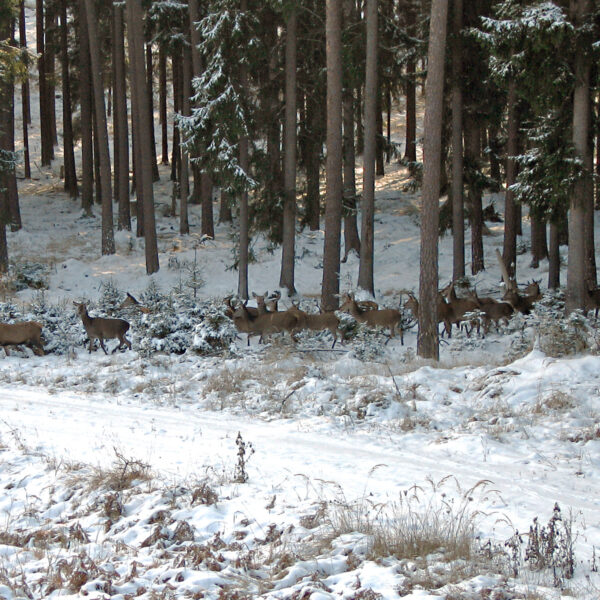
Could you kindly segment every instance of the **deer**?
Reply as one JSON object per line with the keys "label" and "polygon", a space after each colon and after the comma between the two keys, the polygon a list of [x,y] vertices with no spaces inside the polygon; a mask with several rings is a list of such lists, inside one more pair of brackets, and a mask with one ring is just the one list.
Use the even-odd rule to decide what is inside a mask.
{"label": "deer", "polygon": [[295,334],[299,329],[298,317],[289,311],[275,312],[266,312],[255,317],[251,316],[246,305],[247,301],[238,306],[233,315],[233,321],[239,331],[243,333],[247,333],[247,344],[250,345],[250,338],[254,335],[260,335],[259,343],[261,343],[265,335],[282,332],[288,332],[295,342]]}
{"label": "deer", "polygon": [[118,309],[126,309],[130,307],[137,309],[140,312],[148,314],[152,311],[147,307],[142,305],[133,295],[126,291],[126,299],[119,305]]}
{"label": "deer", "polygon": [[346,294],[344,303],[340,306],[339,311],[349,313],[356,321],[366,324],[371,327],[378,327],[389,328],[390,335],[386,343],[394,336],[397,329],[400,328],[401,344],[404,345],[404,332],[401,326],[402,320],[402,316],[401,312],[395,309],[383,309],[361,310],[352,294]]}
{"label": "deer", "polygon": [[[225,305],[225,312],[226,316],[232,319],[236,309],[232,304],[233,295],[228,295],[223,301]],[[258,314],[258,309],[255,307],[246,307],[248,312],[251,317],[255,318]]]}
{"label": "deer", "polygon": [[103,340],[118,338],[120,343],[113,351],[113,353],[120,349],[125,345],[131,350],[132,346],[130,341],[124,336],[131,326],[125,319],[113,318],[92,317],[88,314],[86,304],[74,302],[89,339],[89,352],[91,355],[95,340],[98,339],[105,354],[108,354]]}
{"label": "deer", "polygon": [[476,290],[472,290],[468,292],[468,296],[478,303],[479,308],[484,314],[484,320],[483,325],[484,329],[484,333],[488,333],[490,324],[493,321],[498,329],[498,323],[503,320],[506,325],[514,312],[514,308],[510,303],[496,300],[496,299],[489,297],[484,297],[482,298],[478,296]]}
{"label": "deer", "polygon": [[[438,323],[444,323],[444,328],[442,331],[442,338],[445,332],[450,338],[452,331],[452,324],[455,319],[453,310],[450,306],[444,299],[441,293],[438,293],[438,303],[437,307],[438,311]],[[407,292],[408,298],[404,305],[406,309],[410,310],[416,320],[418,320],[419,306],[419,302],[412,292]]]}
{"label": "deer", "polygon": [[450,285],[445,288],[445,292],[448,303],[454,314],[454,318],[453,322],[460,328],[462,322],[468,321],[471,325],[471,329],[467,330],[467,336],[469,336],[474,327],[477,327],[477,333],[480,333],[480,320],[466,315],[476,311],[480,308],[477,303],[473,298],[459,298],[456,294],[453,281]]}
{"label": "deer", "polygon": [[337,341],[338,332],[343,341],[343,333],[339,328],[339,318],[332,312],[323,312],[319,314],[309,314],[299,308],[297,304],[292,303],[292,307],[288,311],[297,317],[299,330],[306,329],[313,331],[318,331],[329,330],[334,339],[333,343],[331,347],[333,349]]}
{"label": "deer", "polygon": [[[376,302],[369,300],[356,300],[356,304],[358,305],[359,309],[363,311],[374,310],[378,310],[380,306]],[[342,305],[350,298],[351,294],[345,293],[342,297]]]}
{"label": "deer", "polygon": [[542,295],[540,289],[538,281],[529,282],[525,289],[525,295],[522,296],[515,284],[508,287],[503,297],[503,301],[507,302],[512,306],[514,310],[526,315],[530,314],[532,308],[534,303],[541,299]]}
{"label": "deer", "polygon": [[11,345],[16,346],[23,344],[31,347],[35,354],[41,355],[45,354],[43,347],[41,335],[42,333],[42,325],[34,320],[10,324],[4,323],[0,323],[0,346],[4,347],[4,351],[8,357],[10,355],[7,346]]}

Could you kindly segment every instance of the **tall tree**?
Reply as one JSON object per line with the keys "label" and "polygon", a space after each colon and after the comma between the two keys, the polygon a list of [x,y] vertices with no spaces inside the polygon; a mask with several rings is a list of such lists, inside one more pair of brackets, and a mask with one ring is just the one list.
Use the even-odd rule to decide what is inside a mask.
{"label": "tall tree", "polygon": [[279,286],[287,288],[289,296],[295,294],[294,275],[295,253],[296,190],[296,152],[297,138],[296,134],[297,118],[297,9],[292,7],[288,16],[286,27],[285,74],[285,109],[284,132],[284,194],[283,227],[282,260]]}
{"label": "tall tree", "polygon": [[60,7],[61,28],[60,26],[61,42],[62,81],[63,109],[63,156],[65,177],[64,184],[64,188],[69,194],[71,198],[75,198],[79,195],[75,168],[74,145],[72,119],[71,94],[71,88],[69,68],[68,45],[68,33],[67,0],[61,0]]}
{"label": "tall tree", "polygon": [[50,165],[54,157],[53,136],[51,121],[50,110],[48,103],[48,95],[47,64],[45,52],[45,21],[44,0],[36,0],[36,40],[38,59],[39,87],[40,121],[41,135],[40,133],[41,149],[41,163],[44,167]]}
{"label": "tall tree", "polygon": [[451,92],[452,120],[452,221],[453,247],[453,282],[465,276],[464,222],[463,171],[463,125],[462,76],[462,42],[461,38],[463,23],[463,0],[453,0],[452,37],[451,49],[452,55],[452,88]]}
{"label": "tall tree", "polygon": [[123,5],[113,4],[113,29],[114,99],[114,111],[115,183],[115,191],[118,204],[118,230],[131,230],[131,220],[129,194],[129,143],[127,109],[124,39],[123,12]]}
{"label": "tall tree", "polygon": [[341,214],[343,187],[342,178],[342,46],[341,42],[342,20],[342,0],[326,0],[326,60],[327,82],[327,133],[325,229],[321,307],[324,311],[335,310],[339,305],[339,283]]}
{"label": "tall tree", "polygon": [[93,0],[79,0],[83,3],[82,12],[86,16],[92,75],[93,97],[97,127],[100,168],[100,179],[102,191],[102,255],[115,254],[113,222],[111,168],[104,96],[104,89],[102,79],[102,68],[95,6]]}
{"label": "tall tree", "polygon": [[91,216],[94,199],[94,168],[92,132],[93,128],[92,117],[92,92],[89,42],[87,22],[84,2],[80,0],[79,5],[79,28],[80,50],[79,73],[79,89],[81,113],[81,176],[82,180],[81,191],[81,203],[82,209],[86,215]]}
{"label": "tall tree", "polygon": [[146,273],[151,274],[159,270],[159,264],[154,208],[151,143],[150,132],[150,119],[144,57],[143,16],[141,0],[127,0],[127,19],[128,41],[133,96],[132,100],[134,131],[137,141],[139,161],[136,165],[136,190],[138,210],[138,215],[143,211],[145,245]]}
{"label": "tall tree", "polygon": [[[574,185],[570,200],[569,237],[566,308],[571,311],[577,308],[585,308],[587,297],[586,257],[585,220],[588,212],[587,207],[589,200],[590,186],[587,181],[591,174],[589,170],[589,146],[591,106],[590,91],[590,74],[591,66],[590,53],[591,47],[581,43],[575,55],[575,63],[574,67],[575,83],[573,102],[573,114],[572,131],[575,153],[581,164],[582,173]],[[591,5],[589,0],[572,0],[574,26],[581,28],[589,18]],[[582,36],[584,42],[589,40],[587,36]]]}
{"label": "tall tree", "polygon": [[[24,168],[24,175],[27,180],[31,175],[29,141],[28,126],[31,122],[30,97],[29,75],[26,73],[23,80],[21,88],[22,109],[23,123],[23,138],[24,154],[23,158]],[[19,25],[20,47],[25,50],[27,48],[25,6],[24,0],[20,0]]]}
{"label": "tall tree", "polygon": [[426,85],[425,90],[426,100],[424,126],[424,159],[421,228],[419,293],[420,297],[417,351],[420,356],[437,360],[439,355],[437,308],[438,296],[438,239],[442,133],[445,47],[446,37],[448,4],[448,0],[432,0]]}
{"label": "tall tree", "polygon": [[375,180],[375,160],[377,132],[376,127],[377,97],[379,97],[377,67],[378,23],[377,14],[377,0],[367,0],[366,13],[367,46],[366,51],[365,114],[364,137],[362,215],[361,240],[361,247],[358,286],[374,295],[374,290],[374,202]]}

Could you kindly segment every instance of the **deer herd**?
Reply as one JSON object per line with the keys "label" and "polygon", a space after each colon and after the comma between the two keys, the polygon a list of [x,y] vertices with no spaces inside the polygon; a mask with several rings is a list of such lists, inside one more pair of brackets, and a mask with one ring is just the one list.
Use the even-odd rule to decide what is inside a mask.
{"label": "deer herd", "polygon": [[[290,307],[285,310],[279,310],[280,292],[270,295],[266,292],[261,295],[252,293],[256,306],[248,306],[248,301],[236,301],[232,295],[224,299],[225,314],[232,320],[239,333],[246,333],[248,346],[253,336],[259,336],[259,344],[268,336],[277,333],[288,334],[295,343],[297,334],[303,331],[329,331],[333,339],[332,349],[338,340],[345,341],[338,315],[334,311],[305,312],[293,299]],[[536,301],[541,298],[539,283],[535,281],[527,285],[523,292],[519,291],[515,281],[504,276],[506,292],[501,300],[488,297],[480,297],[475,290],[469,290],[461,298],[457,295],[454,282],[438,292],[437,308],[438,322],[443,325],[441,336],[451,337],[453,326],[465,329],[468,336],[474,328],[486,335],[493,323],[497,330],[500,323],[506,323],[515,312],[528,314]],[[403,290],[400,294],[408,296],[402,308],[382,308],[375,302],[357,300],[352,293],[343,294],[338,311],[349,314],[354,320],[371,328],[378,328],[388,332],[388,341],[398,334],[403,345],[405,331],[417,322],[419,317],[419,302],[411,291]],[[105,340],[118,339],[119,343],[114,352],[124,347],[131,349],[131,342],[125,337],[130,328],[129,322],[119,318],[91,317],[85,304],[73,302],[89,340],[89,354],[94,349],[96,339],[107,355]],[[8,355],[8,346],[28,345],[38,356],[44,354],[41,324],[33,320],[10,324],[0,323],[0,344]],[[142,312],[149,312],[149,308],[144,307],[129,293],[121,308],[132,306]],[[589,293],[588,310],[595,309],[597,315],[600,304],[600,291]],[[407,317],[408,312],[412,314],[412,318]]]}

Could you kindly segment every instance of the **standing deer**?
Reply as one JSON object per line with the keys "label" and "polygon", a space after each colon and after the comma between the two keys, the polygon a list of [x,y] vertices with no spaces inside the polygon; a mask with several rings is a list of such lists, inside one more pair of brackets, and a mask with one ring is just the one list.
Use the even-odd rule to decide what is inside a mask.
{"label": "standing deer", "polygon": [[480,310],[484,313],[484,318],[483,327],[486,334],[489,330],[490,323],[493,321],[495,324],[497,330],[498,328],[498,323],[503,320],[506,325],[514,312],[513,306],[507,302],[497,301],[496,299],[489,297],[484,297],[482,298],[478,296],[476,290],[472,290],[468,294],[478,305]]}
{"label": "standing deer", "polygon": [[120,343],[113,351],[113,353],[125,345],[131,350],[131,342],[124,336],[131,326],[125,319],[112,318],[90,317],[85,304],[74,302],[78,313],[82,320],[85,329],[89,339],[89,353],[91,354],[92,348],[96,339],[98,339],[105,354],[109,354],[104,345],[104,340],[118,338]]}
{"label": "standing deer", "polygon": [[256,335],[260,335],[259,342],[262,342],[264,336],[274,333],[285,332],[289,333],[295,342],[295,332],[299,331],[298,317],[289,311],[279,312],[268,312],[252,317],[248,310],[245,303],[238,306],[233,315],[233,320],[239,332],[247,333],[247,344],[250,345],[250,337]]}
{"label": "standing deer", "polygon": [[42,331],[42,325],[34,320],[11,324],[0,323],[0,346],[4,347],[6,355],[9,356],[8,347],[10,345],[17,346],[22,344],[30,346],[35,353],[41,355],[45,355],[43,347],[41,335]]}
{"label": "standing deer", "polygon": [[[442,294],[438,292],[438,303],[437,307],[438,323],[444,323],[444,328],[441,334],[443,338],[444,332],[450,339],[452,332],[452,325],[455,320],[455,315],[453,309],[445,300]],[[416,320],[418,320],[419,306],[419,302],[412,292],[407,292],[408,298],[404,305],[406,309],[410,310]]]}
{"label": "standing deer", "polygon": [[354,298],[350,293],[345,296],[345,301],[339,309],[341,311],[350,314],[356,321],[366,324],[371,327],[378,327],[389,328],[390,334],[388,341],[394,336],[397,329],[399,329],[401,338],[401,344],[404,345],[403,330],[401,326],[403,318],[401,312],[395,309],[383,309],[361,310]]}
{"label": "standing deer", "polygon": [[318,314],[309,314],[302,310],[294,303],[288,311],[297,317],[299,330],[306,329],[313,331],[318,331],[329,330],[333,337],[332,349],[334,348],[338,338],[338,332],[343,341],[343,333],[339,328],[339,318],[332,312],[325,312]]}

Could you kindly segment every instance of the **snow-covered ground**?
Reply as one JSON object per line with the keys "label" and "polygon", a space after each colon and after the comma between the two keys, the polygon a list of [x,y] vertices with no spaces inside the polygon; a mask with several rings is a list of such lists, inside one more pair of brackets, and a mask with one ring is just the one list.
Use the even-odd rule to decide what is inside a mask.
{"label": "snow-covered ground", "polygon": [[[0,353],[0,598],[145,598],[368,600],[395,598],[465,600],[600,598],[597,550],[600,545],[600,427],[598,420],[600,365],[595,321],[584,322],[573,341],[547,308],[531,320],[516,318],[510,326],[485,338],[457,333],[442,345],[439,365],[416,359],[416,330],[407,331],[405,343],[365,333],[331,351],[329,334],[303,336],[297,345],[277,337],[264,346],[239,340],[225,352],[209,356],[141,351],[139,320],[133,326],[134,351],[106,356],[77,346],[62,354]],[[58,159],[50,169],[33,164],[33,180],[19,182],[24,229],[9,234],[9,253],[18,270],[39,262],[47,269],[44,303],[60,305],[61,314],[74,316],[73,300],[99,301],[107,283],[140,297],[153,282],[166,294],[186,280],[195,263],[204,282],[197,301],[223,297],[237,290],[231,227],[219,224],[214,242],[200,240],[200,207],[190,206],[190,236],[179,236],[177,218],[164,216],[173,192],[164,166],[155,189],[161,270],[149,279],[145,273],[143,242],[130,233],[116,232],[116,255],[100,257],[100,216],[84,218],[77,202],[63,196]],[[377,183],[375,281],[377,302],[397,307],[403,290],[418,290],[419,195],[403,191],[407,172],[393,164]],[[320,294],[323,231],[304,231],[297,238],[296,286],[309,309]],[[249,272],[251,289],[258,293],[277,289],[281,251],[255,235]],[[495,251],[502,243],[502,224],[488,223],[491,234],[485,237],[486,271],[472,279],[480,293],[501,297]],[[0,281],[0,297],[22,315],[42,294],[29,288],[14,294]],[[531,270],[527,253],[518,257],[518,282],[541,278],[544,290],[548,263]],[[450,281],[452,241],[448,235],[440,240],[440,286]],[[352,255],[340,270],[342,291],[355,289],[359,260]],[[567,339],[585,351],[557,358],[549,354]],[[39,151],[34,96],[31,149],[34,159]],[[525,220],[522,247],[529,245],[529,226]],[[28,40],[35,36],[30,6]],[[502,195],[490,199],[501,212]],[[402,141],[402,129],[394,123],[398,143]]]}

